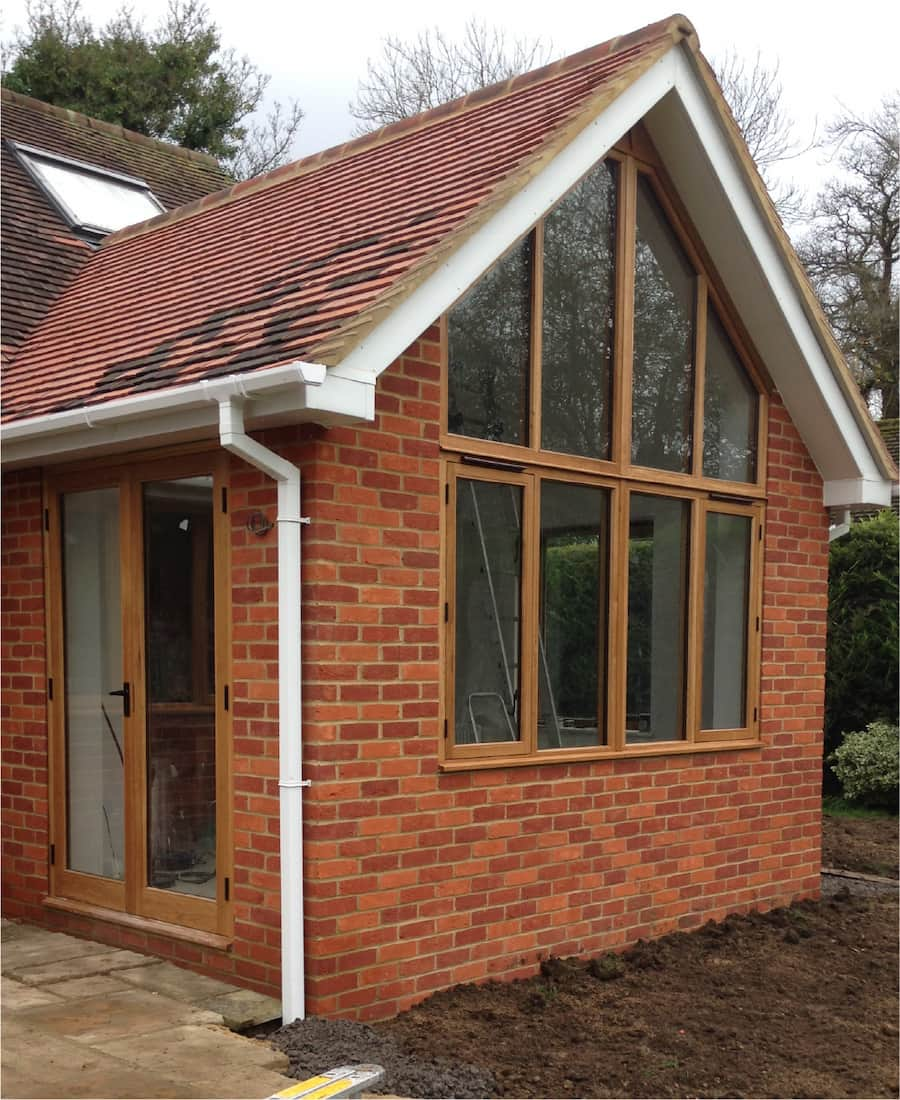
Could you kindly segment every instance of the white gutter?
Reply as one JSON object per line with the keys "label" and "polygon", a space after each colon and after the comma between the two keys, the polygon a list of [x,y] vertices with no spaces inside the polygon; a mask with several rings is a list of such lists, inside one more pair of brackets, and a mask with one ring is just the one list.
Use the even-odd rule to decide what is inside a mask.
{"label": "white gutter", "polygon": [[135,416],[146,416],[161,412],[180,410],[186,406],[233,395],[256,396],[270,389],[295,383],[319,386],[325,381],[326,369],[324,365],[297,361],[256,372],[236,373],[217,379],[208,379],[180,386],[112,399],[96,406],[83,406],[62,412],[13,421],[3,429],[4,441],[11,442],[28,437],[44,427],[64,431],[85,426],[94,428]]}
{"label": "white gutter", "polygon": [[246,414],[256,428],[309,421],[328,425],[372,420],[374,416],[374,375],[337,378],[321,364],[296,361],[287,364],[115,399],[96,405],[15,420],[0,427],[3,466],[10,468],[133,449],[152,440],[154,446],[215,436],[218,426],[216,402],[230,397],[253,398]]}
{"label": "white gutter", "polygon": [[305,1017],[303,844],[302,837],[302,788],[309,783],[302,778],[301,659],[301,599],[300,578],[301,556],[300,471],[296,466],[247,435],[244,428],[243,402],[227,395],[219,399],[220,445],[277,481],[278,583],[279,766],[280,813],[282,1017],[284,1025]]}

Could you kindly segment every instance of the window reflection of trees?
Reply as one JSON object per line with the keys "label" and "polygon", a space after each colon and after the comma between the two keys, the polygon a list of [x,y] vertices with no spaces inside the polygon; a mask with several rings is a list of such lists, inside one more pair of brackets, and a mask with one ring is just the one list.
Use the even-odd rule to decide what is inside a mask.
{"label": "window reflection of trees", "polygon": [[545,449],[597,458],[609,458],[609,429],[613,344],[616,189],[615,164],[599,163],[547,218],[545,222],[542,363],[542,445]]}
{"label": "window reflection of trees", "polygon": [[703,472],[706,476],[749,483],[755,479],[758,398],[756,390],[741,363],[719,319],[711,306],[708,313],[706,363],[704,397]]}
{"label": "window reflection of trees", "polygon": [[538,748],[568,747],[596,745],[605,742],[605,682],[600,681],[600,670],[605,667],[606,639],[605,603],[608,580],[607,552],[610,498],[606,489],[547,480],[541,486],[539,693]]}
{"label": "window reflection of trees", "polygon": [[449,313],[448,431],[487,440],[527,445],[528,387],[530,352],[532,237],[527,237],[485,275]]}
{"label": "window reflection of trees", "polygon": [[635,266],[632,438],[632,461],[639,465],[688,473],[691,466],[695,275],[645,180],[639,180]]}

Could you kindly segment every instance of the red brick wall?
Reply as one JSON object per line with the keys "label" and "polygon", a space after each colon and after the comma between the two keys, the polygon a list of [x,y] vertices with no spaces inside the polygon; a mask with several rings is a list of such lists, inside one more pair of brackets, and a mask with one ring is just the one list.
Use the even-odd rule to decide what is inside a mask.
{"label": "red brick wall", "polygon": [[818,891],[819,807],[828,531],[819,476],[777,398],[771,413],[761,708],[762,749],[565,765],[554,764],[443,774],[438,771],[438,582],[439,510],[437,330],[430,332],[381,378],[376,426],[329,433],[316,453],[320,464],[305,471],[307,506],[313,521],[304,546],[304,608],[307,619],[305,732],[308,792],[306,825],[308,994],[310,1012],[375,1018],[390,1015],[432,991],[460,981],[531,974],[543,955],[601,951],[754,906],[770,907]]}
{"label": "red brick wall", "polygon": [[[777,398],[770,415],[761,706],[762,749],[563,765],[551,764],[446,774],[438,772],[439,580],[438,341],[434,328],[379,379],[376,424],[358,428],[285,430],[265,434],[264,441],[303,466],[303,510],[313,521],[304,531],[303,594],[305,775],[312,780],[305,802],[308,1011],[371,1018],[389,1015],[431,991],[459,981],[529,974],[548,953],[596,952],[759,905],[766,908],[818,890],[819,798],[828,527],[818,474]],[[278,994],[279,976],[276,533],[254,536],[245,523],[254,510],[275,518],[275,487],[262,475],[234,459],[231,478],[233,627],[234,947],[225,954],[54,914],[56,923],[170,958]],[[39,500],[33,474],[9,478],[7,583],[37,619],[15,619],[28,644],[5,668],[6,705],[19,716],[4,734],[12,754],[3,775],[18,783],[16,752],[31,747],[31,795],[46,803],[41,683]],[[5,842],[18,861],[5,893],[7,912],[37,918],[46,876],[43,816],[5,819]],[[21,617],[25,610],[17,602],[3,613]],[[9,633],[5,646],[26,643]]]}
{"label": "red brick wall", "polygon": [[2,839],[2,895],[6,917],[38,920],[42,912],[40,901],[46,895],[48,866],[48,817],[45,636],[44,625],[41,472],[30,470],[4,475],[0,544],[0,835]]}

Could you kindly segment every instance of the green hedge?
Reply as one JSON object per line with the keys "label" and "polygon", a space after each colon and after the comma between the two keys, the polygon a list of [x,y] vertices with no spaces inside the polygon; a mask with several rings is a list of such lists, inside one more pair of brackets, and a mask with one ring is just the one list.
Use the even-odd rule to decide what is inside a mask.
{"label": "green hedge", "polygon": [[898,725],[898,560],[900,525],[892,512],[882,512],[876,517],[855,523],[848,534],[830,544],[828,630],[826,672],[825,749],[826,758],[838,748],[845,732],[863,730],[873,721]]}

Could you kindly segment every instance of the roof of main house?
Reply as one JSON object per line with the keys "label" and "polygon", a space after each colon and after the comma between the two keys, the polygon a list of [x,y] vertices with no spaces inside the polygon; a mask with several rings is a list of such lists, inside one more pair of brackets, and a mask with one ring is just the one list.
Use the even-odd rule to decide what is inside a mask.
{"label": "roof of main house", "polygon": [[3,89],[2,98],[2,267],[3,343],[7,353],[21,345],[73,277],[84,267],[96,250],[86,241],[74,233],[19,161],[8,142],[25,145],[100,168],[144,180],[167,211],[227,186],[231,181],[211,157],[190,151]]}
{"label": "roof of main house", "polygon": [[110,236],[81,272],[5,374],[4,418],[14,419],[95,404],[142,391],[278,364],[301,357],[337,363],[381,311],[436,265],[474,218],[497,206],[534,163],[545,158],[588,102],[592,113],[693,29],[677,16],[318,155],[300,161]]}

